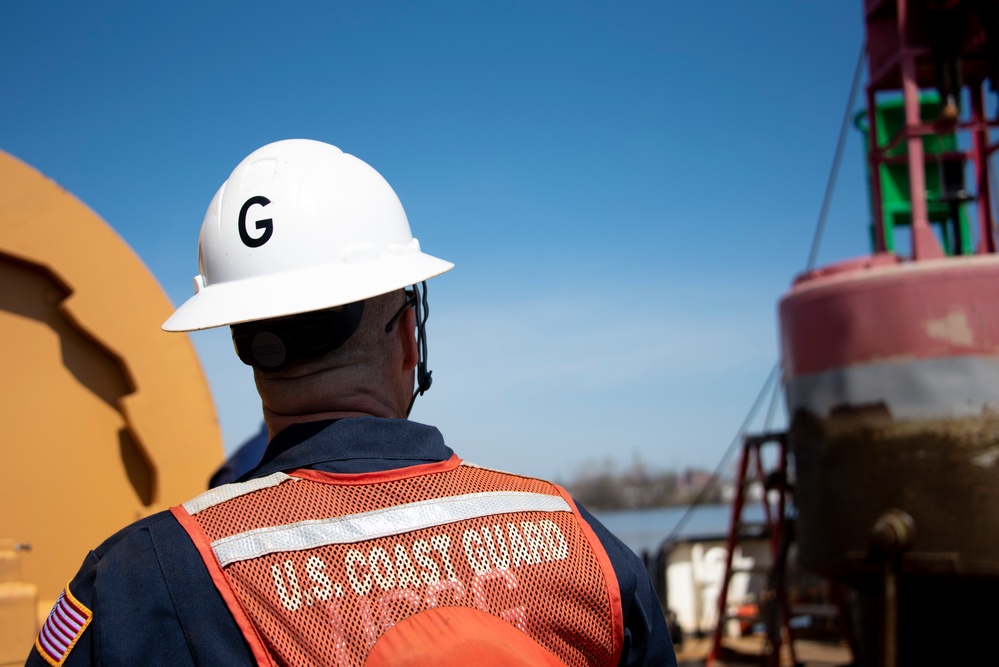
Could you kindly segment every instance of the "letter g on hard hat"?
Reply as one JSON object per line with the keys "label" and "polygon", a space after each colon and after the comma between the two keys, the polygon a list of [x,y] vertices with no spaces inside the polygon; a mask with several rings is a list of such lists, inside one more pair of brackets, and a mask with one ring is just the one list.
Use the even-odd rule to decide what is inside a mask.
{"label": "letter g on hard hat", "polygon": [[191,331],[316,311],[356,302],[419,283],[452,269],[454,264],[421,252],[398,197],[382,176],[366,163],[332,145],[312,140],[297,139],[274,142],[251,153],[236,168],[214,196],[204,219],[199,240],[199,275],[195,277],[195,295],[182,304],[162,326],[166,331]]}

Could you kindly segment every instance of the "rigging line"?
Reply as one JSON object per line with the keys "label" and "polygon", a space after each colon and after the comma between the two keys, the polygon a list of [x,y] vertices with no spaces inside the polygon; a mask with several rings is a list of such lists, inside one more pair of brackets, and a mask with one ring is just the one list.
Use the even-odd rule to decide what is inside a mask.
{"label": "rigging line", "polygon": [[864,44],[862,44],[855,68],[849,97],[840,130],[835,154],[827,182],[819,217],[815,231],[806,267],[807,272],[814,268],[832,197],[847,136],[851,118],[862,76],[865,59],[864,52]]}
{"label": "rigging line", "polygon": [[775,382],[780,364],[775,364],[762,388],[759,392],[753,404],[726,452],[710,477],[708,482],[701,489],[697,496],[665,539],[662,544],[667,544],[680,534],[683,528],[692,516],[693,512],[704,500],[707,495],[718,484],[722,473],[728,465],[728,461],[737,450],[748,427],[763,402],[768,390]]}
{"label": "rigging line", "polygon": [[[851,88],[838,139],[837,146],[826,187],[810,251],[806,270],[813,269],[816,261],[819,245],[824,228],[844,148],[853,109],[862,78],[866,47],[862,43],[854,72]],[[737,449],[765,394],[776,378],[780,365],[779,360],[773,367],[753,405],[708,482],[700,491],[676,525],[667,536],[663,544],[669,543],[679,533],[689,520],[695,508],[700,505],[717,484],[731,457]],[[774,387],[775,395],[778,388]]]}

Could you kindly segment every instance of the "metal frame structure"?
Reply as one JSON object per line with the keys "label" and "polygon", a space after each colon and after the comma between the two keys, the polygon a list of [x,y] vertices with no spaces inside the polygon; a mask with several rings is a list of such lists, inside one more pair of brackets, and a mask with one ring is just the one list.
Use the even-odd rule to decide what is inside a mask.
{"label": "metal frame structure", "polygon": [[[911,235],[912,260],[941,258],[944,253],[929,221],[927,209],[925,166],[926,160],[922,140],[924,136],[955,131],[970,132],[971,144],[956,157],[969,159],[973,167],[977,201],[978,237],[975,254],[997,252],[990,184],[990,156],[999,148],[999,144],[989,142],[989,127],[999,124],[987,119],[983,89],[986,70],[982,55],[985,36],[980,25],[974,24],[967,30],[973,38],[966,41],[960,59],[962,78],[970,92],[970,119],[954,122],[922,120],[920,113],[920,89],[935,86],[935,77],[931,50],[927,42],[928,26],[923,4],[906,0],[864,0],[866,45],[869,73],[866,92],[867,104],[871,197],[874,202],[881,202],[882,194],[879,166],[892,160],[886,154],[902,142],[906,143],[912,216]],[[885,146],[877,146],[876,106],[878,93],[902,90],[905,113],[905,129]],[[884,252],[887,248],[882,208],[874,205],[875,252]]]}

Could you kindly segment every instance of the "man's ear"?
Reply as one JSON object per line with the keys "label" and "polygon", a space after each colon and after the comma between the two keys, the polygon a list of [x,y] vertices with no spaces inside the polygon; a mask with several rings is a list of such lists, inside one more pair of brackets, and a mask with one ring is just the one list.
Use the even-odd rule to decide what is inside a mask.
{"label": "man's ear", "polygon": [[407,372],[416,368],[419,359],[418,354],[418,349],[416,337],[416,314],[414,308],[407,308],[400,321],[401,326],[396,329],[403,351],[403,371]]}

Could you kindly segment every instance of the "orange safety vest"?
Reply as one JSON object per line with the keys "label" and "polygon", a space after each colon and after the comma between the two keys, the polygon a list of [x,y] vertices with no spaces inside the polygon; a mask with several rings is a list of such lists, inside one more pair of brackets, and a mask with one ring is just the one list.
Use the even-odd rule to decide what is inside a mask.
{"label": "orange safety vest", "polygon": [[260,665],[398,666],[403,665],[525,665],[610,666],[618,664],[624,639],[620,590],[607,554],[565,490],[549,482],[476,467],[454,456],[446,461],[375,473],[336,474],[304,469],[217,487],[171,510],[190,535]]}

